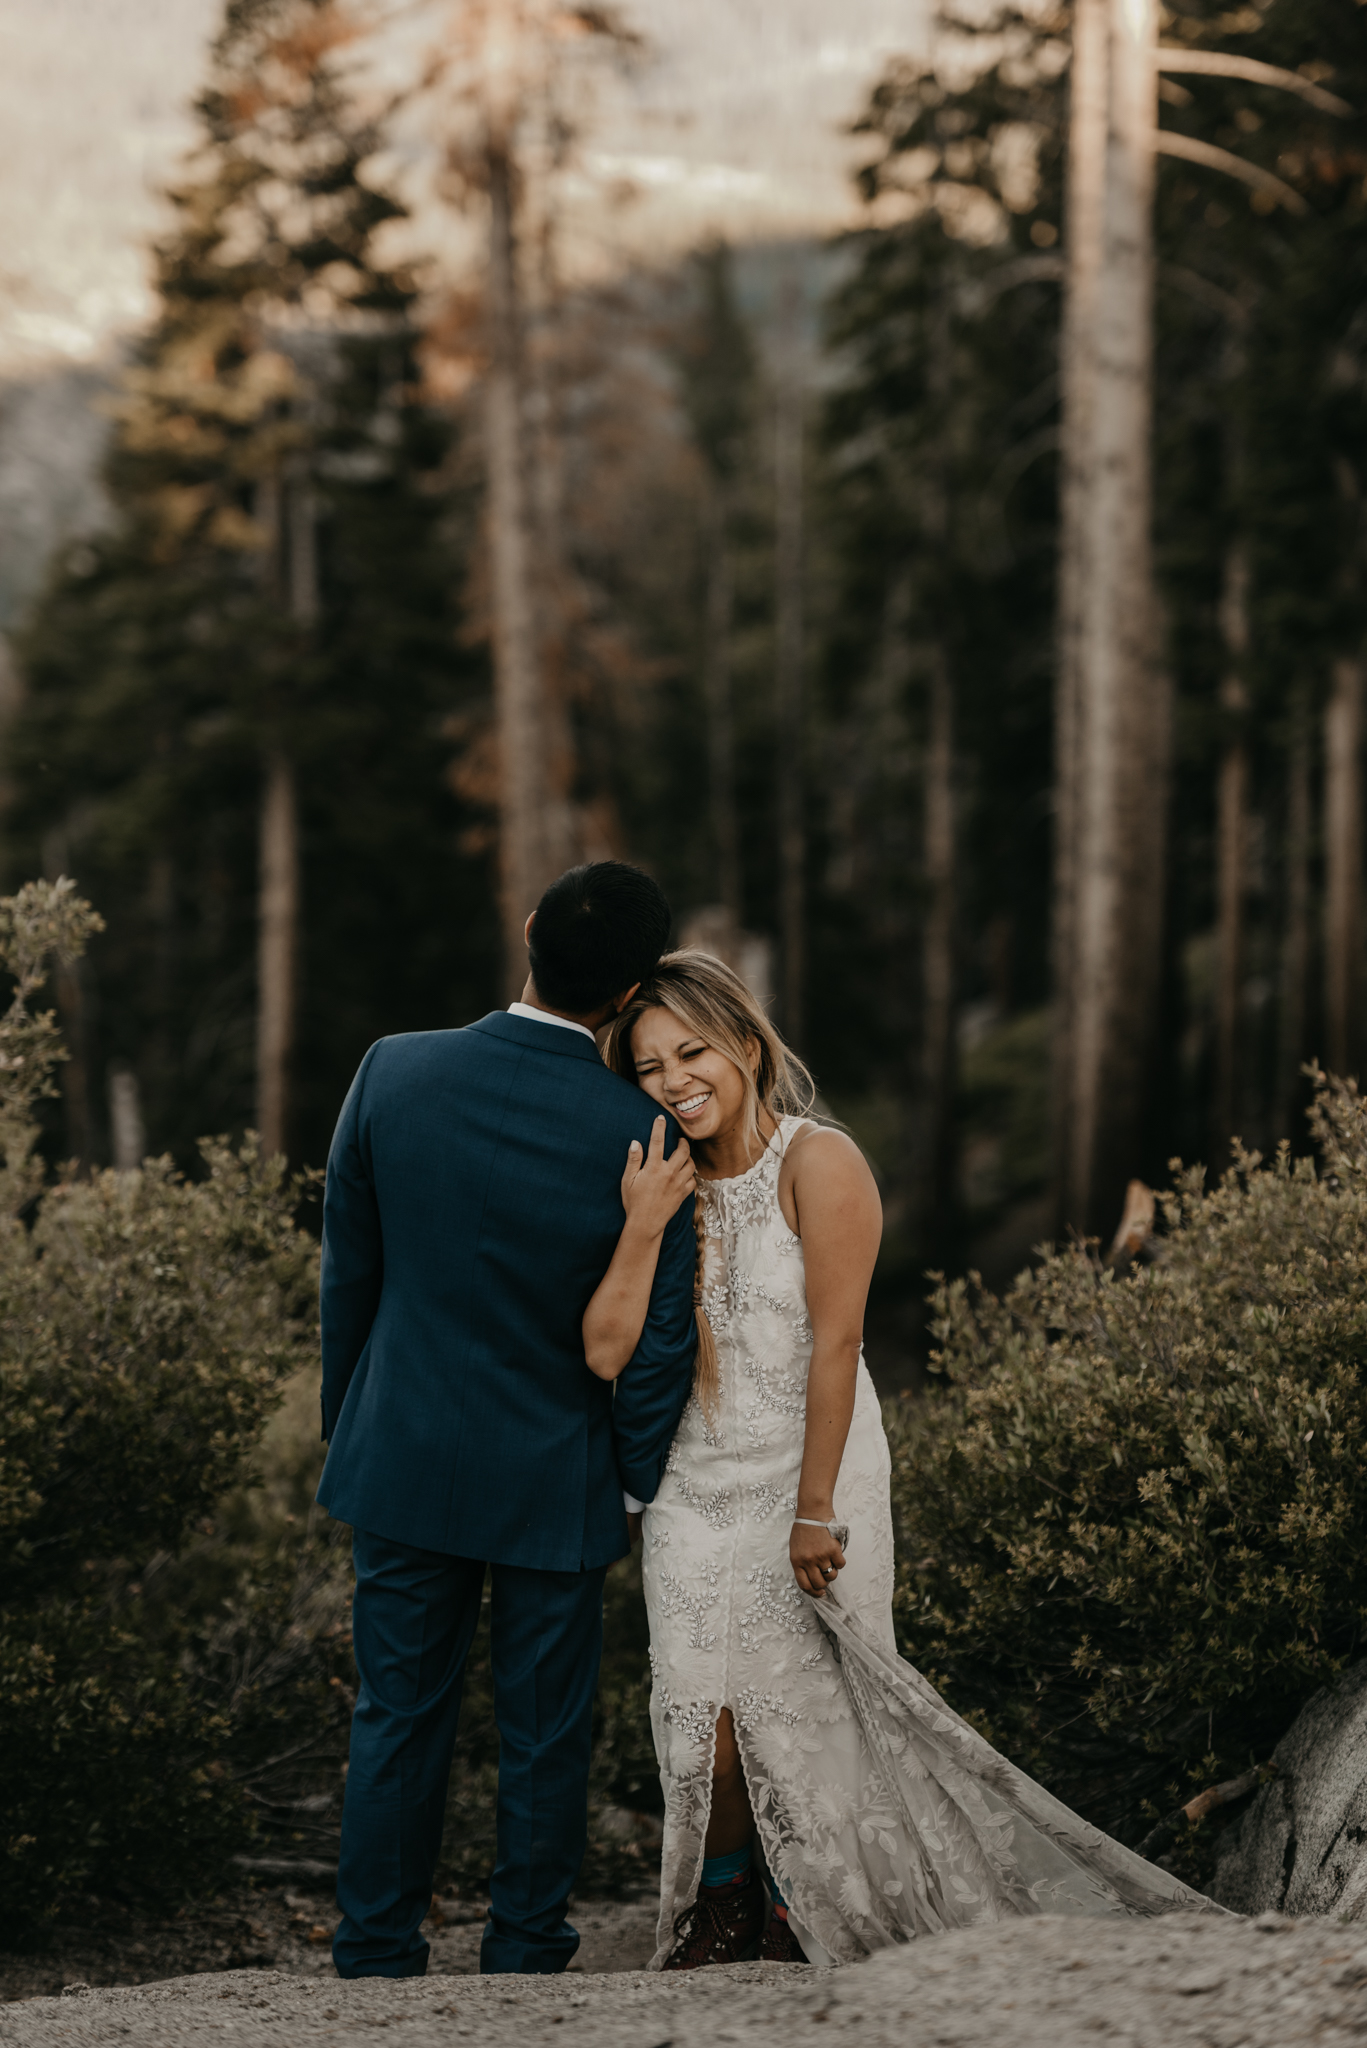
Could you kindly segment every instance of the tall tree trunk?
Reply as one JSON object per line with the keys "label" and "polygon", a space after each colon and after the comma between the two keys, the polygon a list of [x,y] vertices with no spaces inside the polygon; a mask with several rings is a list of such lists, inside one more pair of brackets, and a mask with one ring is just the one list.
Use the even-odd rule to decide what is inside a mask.
{"label": "tall tree trunk", "polygon": [[[82,1171],[90,1167],[93,1157],[86,988],[83,961],[58,962],[54,974],[54,994],[67,1057],[60,1070],[65,1112],[67,1154]],[[45,878],[55,882],[68,873],[71,863],[70,837],[66,828],[59,825],[43,835],[42,855]]]}
{"label": "tall tree trunk", "polygon": [[[947,1256],[954,1201],[953,1105],[955,1069],[955,908],[956,880],[953,671],[945,617],[941,616],[928,654],[922,824],[924,908],[921,941],[921,992],[920,1157],[915,1166],[917,1240],[925,1255],[938,1263]],[[924,529],[932,572],[940,585],[949,583],[949,425],[953,396],[950,278],[942,275],[931,315],[927,371],[936,424],[928,449],[927,472],[922,480]]]}
{"label": "tall tree trunk", "polygon": [[269,1156],[286,1150],[289,1064],[294,1040],[296,955],[300,894],[296,786],[293,766],[283,750],[272,750],[266,758],[259,842],[258,991],[257,1032],[257,1124],[264,1152]]}
{"label": "tall tree trunk", "polygon": [[1326,895],[1324,945],[1325,997],[1325,1057],[1330,1070],[1342,1076],[1357,1071],[1362,967],[1362,663],[1347,656],[1334,663],[1331,692],[1324,718]]}
{"label": "tall tree trunk", "polygon": [[708,487],[704,673],[711,809],[719,898],[736,930],[742,924],[743,911],[739,826],[735,790],[735,749],[731,665],[731,643],[733,595],[728,492],[721,478],[711,477]]}
{"label": "tall tree trunk", "polygon": [[1152,220],[1156,92],[1154,0],[1079,0],[1075,9],[1068,211],[1068,287],[1063,348],[1064,470],[1061,547],[1058,748],[1054,1154],[1057,1221],[1093,1230],[1111,1221],[1134,1169],[1159,994],[1168,737],[1167,687],[1156,670],[1151,554]]}
{"label": "tall tree trunk", "polygon": [[[296,1023],[298,941],[301,892],[295,767],[278,736],[265,750],[258,847],[257,1101],[256,1120],[264,1152],[269,1156],[288,1150],[290,1067]],[[318,611],[316,510],[307,474],[299,472],[283,492],[278,482],[259,502],[258,516],[266,518],[273,542],[273,570],[276,593],[284,596],[301,645],[315,629]]]}
{"label": "tall tree trunk", "polygon": [[789,1043],[800,1045],[804,1030],[805,931],[804,898],[805,836],[804,746],[803,475],[804,412],[802,387],[796,360],[781,365],[778,381],[775,424],[776,554],[776,691],[781,1022]]}
{"label": "tall tree trunk", "polygon": [[515,170],[507,145],[493,138],[487,154],[490,230],[487,292],[490,346],[484,401],[500,793],[500,885],[506,993],[515,998],[526,977],[525,921],[553,875],[545,828],[549,791],[545,746],[545,702],[533,584],[534,566],[523,435],[523,377],[514,206]]}
{"label": "tall tree trunk", "polygon": [[[542,822],[545,861],[550,878],[578,860],[615,854],[615,817],[607,789],[595,789],[590,814],[576,802],[576,782],[580,768],[572,716],[573,623],[585,608],[567,537],[563,409],[558,332],[562,317],[562,296],[556,271],[552,181],[544,180],[535,235],[534,296],[531,308],[522,308],[519,358],[526,374],[519,415],[524,424],[523,461],[529,479],[537,641],[543,693],[541,745],[547,780]],[[545,120],[554,126],[554,108],[545,109]]]}
{"label": "tall tree trunk", "polygon": [[107,1072],[112,1163],[116,1170],[128,1171],[138,1169],[146,1155],[147,1145],[137,1073],[125,1065],[113,1064]]}
{"label": "tall tree trunk", "polygon": [[1285,839],[1285,906],[1280,968],[1279,1035],[1277,1066],[1277,1139],[1296,1138],[1297,1110],[1302,1090],[1300,1067],[1305,1054],[1305,1014],[1310,955],[1310,890],[1311,780],[1309,724],[1305,709],[1303,692],[1298,692],[1288,763]]}
{"label": "tall tree trunk", "polygon": [[1221,683],[1220,702],[1225,728],[1217,782],[1217,970],[1212,1157],[1222,1162],[1236,1133],[1239,1062],[1239,1011],[1244,962],[1250,762],[1245,722],[1248,704],[1244,673],[1249,643],[1247,554],[1241,542],[1235,540],[1227,554],[1221,621],[1227,667]]}
{"label": "tall tree trunk", "polygon": [[923,1158],[918,1240],[930,1256],[939,1257],[952,1205],[953,1177],[955,832],[953,701],[951,672],[947,651],[941,643],[932,650],[928,685],[923,797],[923,868],[926,899],[922,937],[922,1046]]}

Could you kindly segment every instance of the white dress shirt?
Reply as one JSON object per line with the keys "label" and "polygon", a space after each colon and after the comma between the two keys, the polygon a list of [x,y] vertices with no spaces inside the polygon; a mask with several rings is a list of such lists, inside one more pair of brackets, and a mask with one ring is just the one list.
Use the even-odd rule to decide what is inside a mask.
{"label": "white dress shirt", "polygon": [[[568,1018],[535,1007],[518,1001],[508,1006],[509,1013],[535,1022],[562,1026],[582,1033],[595,1043],[594,1034],[584,1025]],[[625,1509],[628,1514],[644,1512],[645,1505],[624,1490],[623,1499]]]}
{"label": "white dress shirt", "polygon": [[508,1013],[539,1023],[561,1026],[581,1033],[594,1041],[594,1034],[585,1025],[568,1018],[518,1001],[508,1005]]}

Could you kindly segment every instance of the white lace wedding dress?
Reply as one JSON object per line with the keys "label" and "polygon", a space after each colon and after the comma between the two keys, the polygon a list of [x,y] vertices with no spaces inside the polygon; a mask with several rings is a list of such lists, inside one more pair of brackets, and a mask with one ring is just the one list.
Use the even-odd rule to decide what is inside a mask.
{"label": "white lace wedding dress", "polygon": [[718,1413],[710,1426],[694,1399],[684,1413],[658,1495],[645,1514],[643,1575],[651,1630],[652,1724],[666,1802],[657,1968],[673,1945],[675,1919],[696,1897],[709,1814],[716,1716],[730,1707],[761,1844],[810,1960],[851,1962],[877,1948],[955,1926],[1031,1913],[1158,1913],[1178,1908],[1219,1909],[1079,1819],[996,1753],[896,1654],[892,1624],[893,1556],[888,1450],[873,1384],[861,1360],[852,1422],[835,1493],[836,1518],[851,1530],[838,1591],[818,1602],[797,1589],[787,1554],[804,1444],[806,1378],[812,1343],[800,1239],[787,1226],[777,1196],[782,1156],[803,1120],[786,1117],[762,1158],[741,1177],[699,1183],[707,1225],[705,1304],[718,1345],[721,1385]]}

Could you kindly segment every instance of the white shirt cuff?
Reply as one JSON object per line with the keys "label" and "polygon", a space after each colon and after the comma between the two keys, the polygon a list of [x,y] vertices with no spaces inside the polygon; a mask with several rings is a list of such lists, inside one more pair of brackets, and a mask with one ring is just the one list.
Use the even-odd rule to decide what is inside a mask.
{"label": "white shirt cuff", "polygon": [[639,1501],[632,1495],[624,1490],[623,1495],[624,1510],[629,1514],[639,1514],[644,1512],[647,1504]]}

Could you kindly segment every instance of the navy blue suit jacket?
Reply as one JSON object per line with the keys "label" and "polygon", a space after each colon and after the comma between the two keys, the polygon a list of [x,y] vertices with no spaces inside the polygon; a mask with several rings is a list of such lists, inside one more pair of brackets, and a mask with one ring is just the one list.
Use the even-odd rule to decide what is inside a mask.
{"label": "navy blue suit jacket", "polygon": [[601,1567],[628,1550],[622,1489],[652,1500],[692,1381],[694,1353],[692,1201],[667,1226],[645,1327],[635,1355],[613,1388],[588,1371],[581,1338],[582,1313],[608,1265],[625,1218],[619,1188],[631,1138],[647,1144],[657,1108],[641,1091],[604,1067],[593,1041],[581,1033],[497,1012],[466,1028],[382,1039],[366,1054],[342,1110],[328,1161],[322,1252],[323,1429],[330,1447],[317,1498],[336,1518],[384,1537],[438,1552],[551,1571]]}

